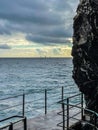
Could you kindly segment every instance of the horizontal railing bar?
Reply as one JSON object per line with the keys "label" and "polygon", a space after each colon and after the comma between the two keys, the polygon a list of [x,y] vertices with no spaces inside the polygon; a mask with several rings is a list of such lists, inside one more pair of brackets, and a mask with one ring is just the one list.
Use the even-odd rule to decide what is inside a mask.
{"label": "horizontal railing bar", "polygon": [[[79,104],[75,104],[76,106],[81,105],[81,103],[77,103]],[[68,108],[71,109],[75,106],[71,106],[71,107]]]}
{"label": "horizontal railing bar", "polygon": [[[81,93],[78,93],[78,94],[70,96],[69,98],[68,96],[68,99],[81,95]],[[67,99],[67,98],[66,97],[66,99]]]}
{"label": "horizontal railing bar", "polygon": [[[5,108],[6,109],[0,109],[0,111],[9,109],[14,107],[21,106],[23,104],[21,103],[19,104]],[[25,104],[32,103],[33,103],[42,99],[44,100],[44,98],[41,98],[36,100],[25,102]]]}
{"label": "horizontal railing bar", "polygon": [[78,93],[78,94],[71,96],[60,101],[57,102],[61,104],[64,103],[65,100],[75,97],[81,95],[81,93]]}
{"label": "horizontal railing bar", "polygon": [[[56,125],[64,124],[63,123],[63,122],[61,122]],[[66,121],[65,119],[64,121]]]}
{"label": "horizontal railing bar", "polygon": [[[11,123],[15,124],[19,122],[24,120],[25,118],[26,117],[19,116],[15,115],[17,116],[14,116],[7,118],[4,120],[1,121],[9,120],[9,119],[18,117],[19,118],[23,118],[14,122]],[[0,129],[2,129],[6,128],[10,126],[10,122],[9,124],[5,126],[1,126]]]}
{"label": "horizontal railing bar", "polygon": [[12,98],[14,98],[19,97],[24,95],[22,94],[18,95],[17,95],[4,98],[0,99],[0,101],[5,100]]}
{"label": "horizontal railing bar", "polygon": [[62,114],[62,111],[58,112],[57,114],[62,116],[61,112]]}
{"label": "horizontal railing bar", "polygon": [[[39,90],[41,89],[37,90],[34,90],[34,92],[30,93],[29,92],[25,93],[27,95],[37,93],[40,91],[41,93],[42,91],[44,95],[44,93],[45,89]],[[49,91],[56,90],[62,89],[60,88],[62,87],[58,88],[47,89],[46,88],[47,92]]]}
{"label": "horizontal railing bar", "polygon": [[56,125],[58,125],[64,123],[62,122],[61,122]]}
{"label": "horizontal railing bar", "polygon": [[74,117],[71,118],[78,121],[83,121],[80,119],[78,119]]}
{"label": "horizontal railing bar", "polygon": [[[62,112],[64,112],[62,111],[58,112],[57,114],[62,116],[62,114],[64,114]],[[70,107],[68,108],[71,109],[74,107],[72,106]],[[81,103],[77,104],[75,105],[80,105]],[[65,111],[67,111],[67,108],[64,110]],[[62,113],[61,115],[60,113],[61,113]]]}
{"label": "horizontal railing bar", "polygon": [[20,106],[23,104],[22,103],[12,106],[8,107],[4,109],[0,109],[0,111],[3,111],[9,109]]}
{"label": "horizontal railing bar", "polygon": [[[62,125],[58,125],[57,123],[57,126],[62,128],[63,126]],[[66,128],[66,127],[65,126],[65,128]]]}
{"label": "horizontal railing bar", "polygon": [[70,119],[80,114],[81,112],[81,111],[77,113],[70,117],[68,118]]}
{"label": "horizontal railing bar", "polygon": [[[81,109],[85,110],[94,114],[97,116],[98,116],[98,112],[97,114],[96,112],[86,108],[81,107],[71,104],[69,104],[69,106],[71,106]],[[67,105],[67,104],[64,103],[64,105]]]}
{"label": "horizontal railing bar", "polygon": [[10,126],[10,122],[8,125],[0,126],[0,130],[2,129],[2,130]]}
{"label": "horizontal railing bar", "polygon": [[26,119],[24,118],[19,120],[18,120],[14,122],[11,123],[16,124],[19,122],[24,120],[22,119]]}
{"label": "horizontal railing bar", "polygon": [[60,125],[64,123],[62,122],[61,122],[57,124],[57,126],[62,127],[64,126]]}
{"label": "horizontal railing bar", "polygon": [[[62,124],[63,126],[63,122],[61,122],[57,124],[57,126],[64,127],[59,124]],[[79,121],[82,121],[80,120],[75,118],[71,118]],[[69,129],[73,130],[75,129],[70,128]],[[64,120],[67,121],[67,120],[68,119]],[[65,128],[67,128],[66,126]]]}
{"label": "horizontal railing bar", "polygon": [[24,116],[17,115],[15,116],[13,117],[15,118],[24,118]]}
{"label": "horizontal railing bar", "polygon": [[[17,95],[4,98],[1,98],[0,100],[6,100],[11,98],[20,97],[18,96],[23,96],[23,94],[28,95],[35,94],[33,93],[38,93],[38,91],[43,92],[44,95],[44,91],[45,89],[41,90],[37,90],[31,93],[27,92],[29,93],[25,93]],[[52,89],[47,89],[46,88],[47,92],[53,90],[62,89],[60,88],[54,88]]]}
{"label": "horizontal railing bar", "polygon": [[[68,118],[71,119],[71,118],[76,120],[81,121],[81,119],[73,118],[76,116],[82,112],[80,112],[76,114],[71,117]],[[67,115],[63,115],[66,117],[67,117]],[[64,120],[67,121],[67,120],[68,119]],[[63,123],[62,121],[61,123]]]}
{"label": "horizontal railing bar", "polygon": [[21,116],[16,115],[12,115],[14,116],[11,116],[1,120],[0,121],[1,122],[11,119],[12,118],[19,117]]}

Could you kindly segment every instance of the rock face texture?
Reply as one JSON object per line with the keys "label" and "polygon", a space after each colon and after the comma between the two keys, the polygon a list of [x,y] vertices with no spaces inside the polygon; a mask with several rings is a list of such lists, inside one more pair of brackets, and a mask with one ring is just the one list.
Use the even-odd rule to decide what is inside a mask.
{"label": "rock face texture", "polygon": [[87,108],[95,111],[98,112],[98,0],[80,0],[80,4],[78,6],[77,10],[77,14],[74,18],[74,22],[73,29],[74,27],[73,40],[73,46],[72,50],[73,62],[73,77],[81,92],[84,93],[85,97],[86,105]]}

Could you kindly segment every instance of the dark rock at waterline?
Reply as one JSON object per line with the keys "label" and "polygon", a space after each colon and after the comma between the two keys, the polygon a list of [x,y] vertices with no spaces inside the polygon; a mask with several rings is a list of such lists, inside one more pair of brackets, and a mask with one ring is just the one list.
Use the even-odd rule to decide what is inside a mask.
{"label": "dark rock at waterline", "polygon": [[73,62],[73,77],[75,81],[79,88],[79,90],[85,94],[86,106],[87,108],[95,111],[98,112],[98,0],[80,0],[80,4],[78,6],[77,10],[77,14],[74,18],[74,23],[73,27],[74,31],[73,36],[73,46],[72,50]]}
{"label": "dark rock at waterline", "polygon": [[87,124],[89,123],[78,122],[76,123],[72,126],[71,125],[70,130],[97,130],[97,129],[93,127],[94,126]]}

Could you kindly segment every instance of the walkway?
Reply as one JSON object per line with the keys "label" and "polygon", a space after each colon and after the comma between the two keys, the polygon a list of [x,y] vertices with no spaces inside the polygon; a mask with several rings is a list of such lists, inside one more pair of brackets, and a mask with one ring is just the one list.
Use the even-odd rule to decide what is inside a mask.
{"label": "walkway", "polygon": [[[57,124],[62,121],[62,117],[58,116],[57,113],[57,112],[61,111],[59,110],[57,111],[53,111],[47,114],[48,115],[42,115],[41,117],[41,115],[38,117],[33,118],[28,120],[27,123],[28,128],[27,126],[28,129],[26,130],[62,130],[62,128],[58,127]],[[19,125],[17,129],[14,130],[22,130],[21,127],[21,123],[20,126]]]}

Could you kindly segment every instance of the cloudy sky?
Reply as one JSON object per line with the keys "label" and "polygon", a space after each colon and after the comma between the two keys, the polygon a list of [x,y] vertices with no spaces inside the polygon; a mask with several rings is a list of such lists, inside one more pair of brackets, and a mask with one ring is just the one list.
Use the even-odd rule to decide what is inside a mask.
{"label": "cloudy sky", "polygon": [[73,31],[72,30],[73,16],[74,18],[76,8],[79,1],[80,0],[0,0],[0,57],[63,57],[70,56],[71,49],[72,43],[72,39],[71,39]]}

